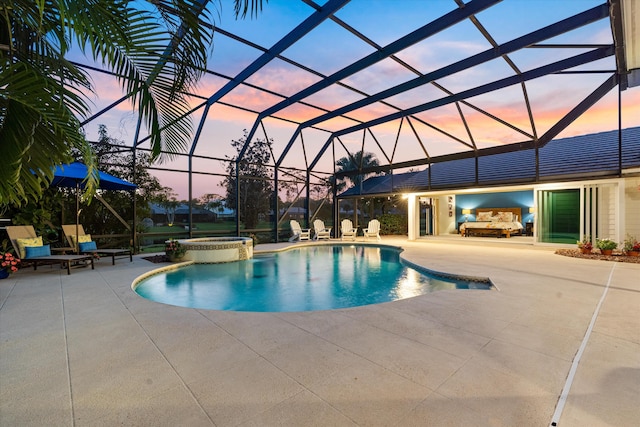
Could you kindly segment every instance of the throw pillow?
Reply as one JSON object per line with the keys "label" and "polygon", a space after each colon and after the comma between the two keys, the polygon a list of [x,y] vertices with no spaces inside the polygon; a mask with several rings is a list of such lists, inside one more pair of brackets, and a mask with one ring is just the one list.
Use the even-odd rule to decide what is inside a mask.
{"label": "throw pillow", "polygon": [[16,239],[16,243],[18,248],[19,256],[21,258],[25,258],[26,254],[25,248],[28,247],[39,246],[43,245],[42,237],[38,237],[34,238],[28,238]]}
{"label": "throw pillow", "polygon": [[476,221],[482,222],[491,221],[493,211],[487,211],[485,212],[481,212],[477,213]]}
{"label": "throw pillow", "polygon": [[40,246],[25,246],[25,259],[28,259],[38,257],[44,257],[51,256],[50,245],[44,245]]}
{"label": "throw pillow", "polygon": [[79,243],[79,252],[88,252],[95,251],[97,250],[97,246],[95,242],[93,241],[89,241],[91,242],[83,242]]}
{"label": "throw pillow", "polygon": [[77,243],[83,243],[90,242],[92,241],[90,233],[85,235],[80,235],[78,239],[76,235],[71,235],[72,245],[75,247]]}
{"label": "throw pillow", "polygon": [[507,212],[499,211],[498,214],[500,222],[512,222],[513,220],[513,213],[511,212]]}

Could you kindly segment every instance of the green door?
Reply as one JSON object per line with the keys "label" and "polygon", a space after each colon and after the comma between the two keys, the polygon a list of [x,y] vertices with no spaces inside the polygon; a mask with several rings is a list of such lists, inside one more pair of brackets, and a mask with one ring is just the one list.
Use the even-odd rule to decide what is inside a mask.
{"label": "green door", "polygon": [[540,227],[539,238],[541,242],[554,243],[575,243],[580,237],[580,189],[566,189],[564,190],[543,190],[539,192],[539,210],[540,216],[539,221]]}

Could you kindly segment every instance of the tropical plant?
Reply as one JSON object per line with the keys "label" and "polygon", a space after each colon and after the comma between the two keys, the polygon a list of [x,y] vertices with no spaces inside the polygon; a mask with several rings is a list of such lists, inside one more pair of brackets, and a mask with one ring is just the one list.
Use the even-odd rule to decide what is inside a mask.
{"label": "tropical plant", "polygon": [[[271,184],[272,174],[267,167],[271,159],[271,152],[272,140],[254,139],[244,153],[242,160],[238,162],[227,156],[228,161],[226,167],[227,175],[219,186],[226,187],[226,201],[228,207],[235,207],[237,200],[240,207],[240,218],[246,229],[252,229],[256,227],[261,217],[269,214],[273,197],[273,190]],[[238,140],[233,140],[231,144],[240,154],[245,144],[248,132],[244,129],[244,136]],[[236,185],[239,178],[239,192]]]}
{"label": "tropical plant", "polygon": [[64,192],[60,191],[56,188],[47,188],[38,199],[31,199],[25,204],[21,206],[13,205],[6,205],[5,217],[12,218],[12,225],[32,225],[38,236],[42,236],[45,244],[49,243],[53,243],[59,240],[60,236],[53,222],[60,217],[62,210],[62,202],[64,199]]}
{"label": "tropical plant", "polygon": [[[0,203],[22,203],[41,194],[53,177],[53,167],[70,161],[72,148],[80,151],[88,167],[87,193],[92,195],[97,185],[93,153],[81,130],[82,123],[89,113],[89,97],[95,90],[86,71],[68,59],[70,52],[77,49],[113,72],[149,131],[153,160],[161,158],[161,151],[178,151],[186,147],[191,135],[188,96],[205,70],[214,32],[212,13],[207,9],[210,2],[198,0],[151,0],[147,1],[121,0],[49,1],[14,0],[0,3],[0,143],[4,166],[0,170]],[[253,17],[262,6],[261,0],[234,0],[236,14],[244,17],[248,10]]]}

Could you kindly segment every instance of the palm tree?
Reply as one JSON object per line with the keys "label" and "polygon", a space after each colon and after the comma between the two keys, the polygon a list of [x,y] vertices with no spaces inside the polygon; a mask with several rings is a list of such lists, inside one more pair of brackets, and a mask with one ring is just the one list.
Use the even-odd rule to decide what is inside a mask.
{"label": "palm tree", "polygon": [[[336,173],[340,173],[358,171],[371,167],[376,167],[380,165],[374,153],[359,151],[355,153],[348,153],[348,156],[343,157],[336,161]],[[345,179],[349,180],[353,186],[359,186],[366,178],[376,174],[374,173],[369,173],[365,174],[357,174],[345,175]],[[343,189],[346,183],[338,184],[339,190]]]}
{"label": "palm tree", "polygon": [[[213,37],[213,16],[208,7],[208,0],[149,0],[145,2],[129,0],[38,1],[30,0],[1,0],[0,5],[0,152],[2,156],[0,171],[0,204],[19,203],[40,196],[51,180],[53,166],[69,162],[73,151],[78,150],[89,167],[87,192],[93,192],[97,183],[94,175],[95,161],[91,149],[82,132],[81,122],[89,116],[88,96],[95,91],[87,73],[66,58],[72,48],[77,48],[113,72],[149,130],[153,157],[159,160],[161,151],[178,151],[186,148],[192,132],[191,118],[185,115],[189,109],[187,93],[194,88],[205,69]],[[256,14],[262,6],[262,0],[234,0],[236,15]]]}
{"label": "palm tree", "polygon": [[[353,171],[361,171],[366,168],[380,166],[375,154],[368,152],[360,151],[355,153],[348,153],[348,156],[342,157],[336,161],[336,173],[341,173]],[[360,186],[367,177],[377,174],[373,173],[361,174],[355,174],[345,175],[345,179],[351,182],[352,186]],[[335,183],[337,192],[343,191],[346,186],[346,182],[344,181],[338,183],[334,176],[332,181]],[[354,199],[354,217],[357,217],[358,208],[357,199]],[[356,218],[356,224],[359,223]]]}

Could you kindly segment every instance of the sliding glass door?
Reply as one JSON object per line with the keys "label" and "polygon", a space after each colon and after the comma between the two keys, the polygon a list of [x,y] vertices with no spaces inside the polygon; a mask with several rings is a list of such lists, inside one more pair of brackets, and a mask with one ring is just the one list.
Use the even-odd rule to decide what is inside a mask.
{"label": "sliding glass door", "polygon": [[575,243],[580,237],[580,189],[562,189],[560,190],[540,190],[538,193],[538,240],[541,242],[552,243]]}
{"label": "sliding glass door", "polygon": [[585,235],[590,235],[594,239],[599,238],[610,238],[614,240],[618,239],[619,232],[618,228],[620,211],[618,188],[618,184],[589,184],[576,188],[537,190],[538,214],[537,223],[538,241],[548,243],[575,243]]}
{"label": "sliding glass door", "polygon": [[419,197],[420,221],[420,236],[424,236],[431,235],[435,234],[435,228],[437,212],[437,200],[429,197]]}

